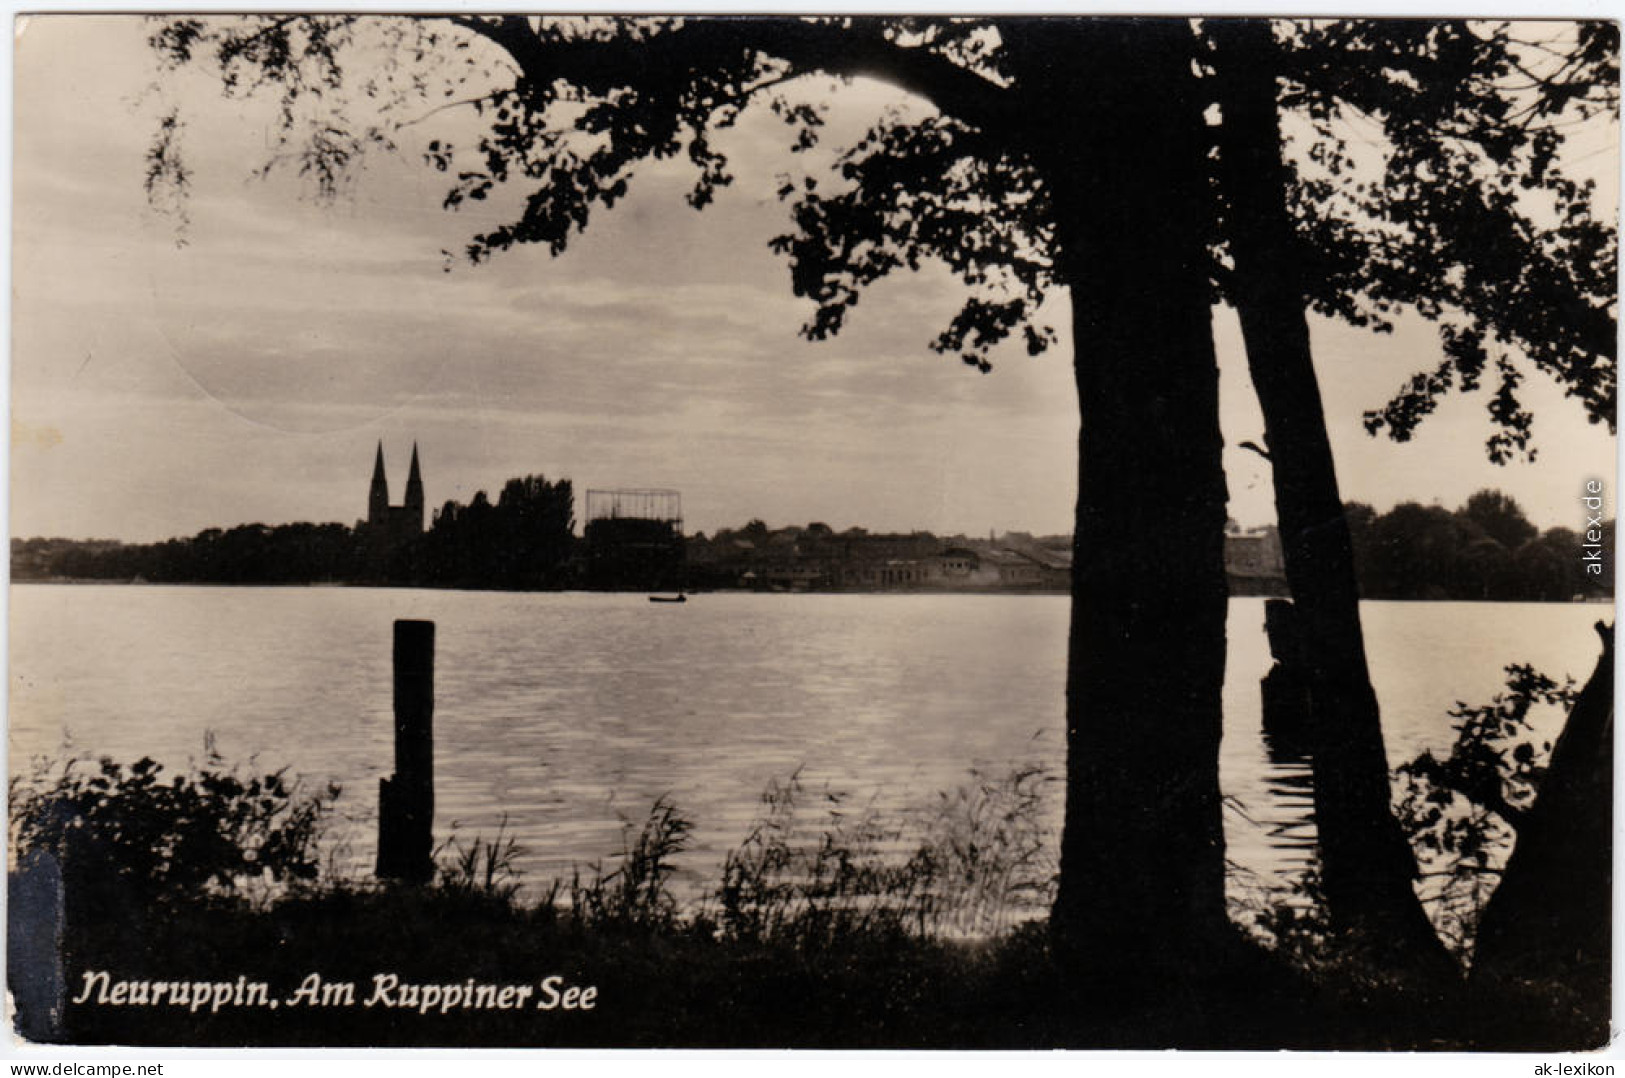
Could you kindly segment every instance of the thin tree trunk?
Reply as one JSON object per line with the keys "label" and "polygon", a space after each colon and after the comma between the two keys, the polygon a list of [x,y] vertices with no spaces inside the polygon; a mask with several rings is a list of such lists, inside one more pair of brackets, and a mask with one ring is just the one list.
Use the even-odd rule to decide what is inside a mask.
{"label": "thin tree trunk", "polygon": [[1233,297],[1239,315],[1251,376],[1265,419],[1286,575],[1302,628],[1311,699],[1308,731],[1324,892],[1332,920],[1380,958],[1433,974],[1452,973],[1453,965],[1413,891],[1416,861],[1392,811],[1389,775],[1377,701],[1367,670],[1350,536],[1341,501],[1312,356],[1294,237],[1286,212],[1286,176],[1275,94],[1275,45],[1267,19],[1218,20],[1207,27],[1219,49],[1221,180],[1228,207],[1227,236],[1234,269]]}
{"label": "thin tree trunk", "polygon": [[1028,141],[1052,200],[1062,274],[1071,291],[1075,374],[1081,417],[1067,700],[1067,790],[1059,893],[1052,922],[1061,948],[1101,983],[1151,983],[1194,971],[1225,928],[1223,837],[1218,771],[1227,597],[1223,561],[1226,490],[1220,455],[1216,367],[1207,284],[1200,116],[1189,74],[1193,36],[1185,20],[1014,20],[1000,27],[1034,123]]}
{"label": "thin tree trunk", "polygon": [[[1480,998],[1496,1001],[1487,1014],[1497,1017],[1535,1008],[1572,1023],[1579,1040],[1560,1046],[1547,1043],[1541,1047],[1594,1048],[1606,1045],[1609,1030],[1613,836],[1613,628],[1598,623],[1604,651],[1558,738],[1534,803],[1519,826],[1514,851],[1480,921],[1473,957],[1470,985]],[[1490,1030],[1503,1047],[1536,1047],[1530,1043],[1516,1043],[1517,1030]]]}

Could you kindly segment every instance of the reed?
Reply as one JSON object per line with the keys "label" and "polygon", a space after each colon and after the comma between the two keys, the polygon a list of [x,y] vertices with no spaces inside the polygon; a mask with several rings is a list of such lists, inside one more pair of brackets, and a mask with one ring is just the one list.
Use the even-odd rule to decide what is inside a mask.
{"label": "reed", "polygon": [[693,823],[665,795],[656,799],[643,823],[635,829],[629,821],[623,821],[623,848],[619,865],[605,873],[601,865],[593,864],[590,876],[577,869],[568,886],[571,916],[580,926],[647,931],[674,928],[680,921],[680,905],[670,889],[670,878],[675,871],[674,859],[688,844]]}

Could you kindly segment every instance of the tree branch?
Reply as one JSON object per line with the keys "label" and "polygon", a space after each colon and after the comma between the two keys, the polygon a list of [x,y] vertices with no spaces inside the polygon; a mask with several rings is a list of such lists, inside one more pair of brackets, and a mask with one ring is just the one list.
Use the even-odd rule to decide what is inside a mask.
{"label": "tree branch", "polygon": [[288,15],[274,18],[256,32],[244,38],[230,40],[222,44],[220,54],[221,60],[229,60],[249,50],[262,39],[291,25],[312,17],[305,15]]}
{"label": "tree branch", "polygon": [[999,84],[926,48],[897,45],[878,22],[862,21],[851,27],[796,18],[702,17],[644,38],[591,39],[550,36],[520,16],[505,16],[498,22],[471,16],[439,16],[502,47],[515,61],[526,79],[544,85],[560,79],[601,94],[628,87],[688,78],[753,53],[788,65],[791,76],[819,74],[880,79],[924,98],[940,110],[974,126],[996,129],[1014,118],[1010,95]]}
{"label": "tree branch", "polygon": [[[521,71],[525,73],[525,66],[522,56],[536,41],[535,35],[526,20],[514,16],[502,16],[495,23],[485,16],[471,16],[448,14],[439,17],[490,41],[509,54]],[[513,23],[518,18],[518,26]]]}
{"label": "tree branch", "polygon": [[474,97],[443,103],[414,118],[401,121],[395,126],[398,128],[404,128],[420,124],[438,114],[452,109],[476,105],[493,100],[506,92],[500,90]]}

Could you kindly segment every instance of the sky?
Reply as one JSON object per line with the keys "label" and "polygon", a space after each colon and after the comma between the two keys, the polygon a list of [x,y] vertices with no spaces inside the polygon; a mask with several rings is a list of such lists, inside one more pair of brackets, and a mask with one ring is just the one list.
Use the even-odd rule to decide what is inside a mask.
{"label": "sky", "polygon": [[[1009,348],[985,375],[927,348],[962,298],[949,274],[934,266],[872,288],[834,341],[809,342],[797,335],[812,306],[792,295],[787,264],[766,245],[789,221],[774,193],[781,172],[827,166],[828,155],[788,156],[788,132],[772,115],[751,113],[721,139],[737,178],[703,213],[682,202],[694,174],[683,161],[641,168],[627,200],[595,219],[559,259],[540,248],[509,251],[482,265],[448,264],[441,254],[503,219],[504,197],[456,214],[440,208],[447,181],[416,156],[429,138],[467,136],[467,110],[430,108],[400,137],[400,154],[374,156],[330,203],[286,168],[255,176],[273,152],[267,106],[223,100],[215,84],[184,75],[159,78],[138,17],[51,15],[24,23],[15,51],[11,534],[148,541],[247,522],[343,521],[364,517],[375,446],[382,441],[397,503],[415,441],[431,507],[530,473],[573,480],[577,490],[653,486],[680,490],[688,531],[711,531],[751,520],[971,534],[1068,531],[1075,497],[1077,411],[1066,345],[1037,358]],[[1385,337],[1317,320],[1313,342],[1344,497],[1386,508],[1406,499],[1455,507],[1484,486],[1508,491],[1540,526],[1582,526],[1582,483],[1614,474],[1614,440],[1536,373],[1528,381],[1539,457],[1499,468],[1485,461],[1488,391],[1449,398],[1408,444],[1369,438],[1359,417],[1439,357],[1432,329],[1414,321]],[[1267,464],[1237,443],[1263,440],[1233,317],[1215,315],[1231,515],[1246,526],[1273,518]],[[192,180],[186,227],[148,206],[142,182],[157,118],[179,104]],[[857,136],[883,107],[922,108],[888,86],[807,87],[833,104],[826,146]],[[1593,137],[1582,164],[1613,190],[1618,153],[1611,133]],[[1065,294],[1045,306],[1065,342]]]}

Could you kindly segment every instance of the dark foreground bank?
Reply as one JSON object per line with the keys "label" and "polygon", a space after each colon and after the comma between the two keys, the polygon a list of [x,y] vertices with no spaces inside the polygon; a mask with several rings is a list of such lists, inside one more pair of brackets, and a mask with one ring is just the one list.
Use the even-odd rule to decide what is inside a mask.
{"label": "dark foreground bank", "polygon": [[519,907],[499,898],[434,890],[334,888],[253,910],[234,902],[200,902],[77,926],[62,948],[64,995],[58,1023],[22,1016],[42,1039],[61,1043],[172,1046],[428,1046],[929,1048],[1577,1048],[1600,1043],[1581,1017],[1534,1009],[1495,1011],[1456,995],[1425,996],[1361,979],[1347,970],[1318,976],[1238,938],[1211,976],[1166,985],[1165,993],[1142,998],[1065,976],[1049,950],[1043,925],[1034,923],[988,943],[922,939],[889,925],[823,936],[809,923],[801,939],[727,940],[704,918],[662,926],[581,922],[550,907]]}
{"label": "dark foreground bank", "polygon": [[[915,911],[879,902],[803,901],[793,909],[759,893],[750,903],[679,916],[655,880],[630,878],[622,867],[525,903],[491,875],[449,873],[431,886],[331,884],[303,887],[270,902],[225,895],[120,901],[102,887],[94,905],[52,888],[37,859],[12,875],[8,933],[17,1030],[31,1041],[84,1045],[205,1046],[482,1046],[486,1047],[1036,1049],[1585,1049],[1607,1043],[1608,1001],[1584,998],[1567,985],[1529,985],[1496,999],[1472,998],[1463,984],[1406,985],[1374,974],[1356,957],[1321,946],[1316,957],[1237,934],[1175,976],[1135,985],[1097,979],[1059,960],[1043,921],[1024,922],[989,939],[957,940],[920,932]],[[1262,910],[1284,927],[1294,914]]]}

